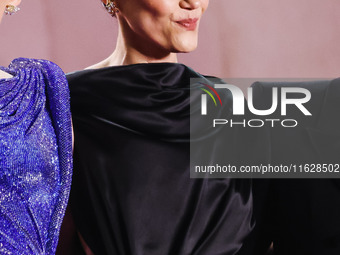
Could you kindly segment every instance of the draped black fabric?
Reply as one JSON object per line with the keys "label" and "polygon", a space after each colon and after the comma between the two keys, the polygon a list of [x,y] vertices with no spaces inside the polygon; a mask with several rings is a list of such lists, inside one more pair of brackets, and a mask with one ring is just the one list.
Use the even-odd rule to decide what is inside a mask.
{"label": "draped black fabric", "polygon": [[[75,138],[74,163],[74,172],[71,196],[71,206],[73,216],[80,233],[94,254],[125,255],[169,255],[200,254],[205,255],[236,254],[241,247],[244,239],[252,229],[253,224],[251,219],[252,211],[251,180],[241,179],[190,179],[189,166],[190,119],[189,115],[190,107],[189,90],[190,78],[204,78],[184,65],[178,64],[164,63],[162,64],[141,64],[82,71],[68,75],[71,93],[71,101]],[[226,136],[230,145],[226,157],[230,159],[241,158],[242,145],[236,144],[235,130]]]}
{"label": "draped black fabric", "polygon": [[[257,179],[253,181],[254,214],[256,222],[256,226],[245,243],[240,254],[249,255],[265,254],[271,242],[274,242],[274,255],[336,255],[340,253],[340,172],[338,178],[328,179]],[[299,165],[315,163],[328,165],[340,163],[340,79],[321,81],[303,82],[264,83],[260,82],[253,85],[255,92],[255,100],[258,104],[259,108],[268,109],[271,104],[272,87],[296,87],[308,89],[311,93],[311,99],[305,106],[311,112],[313,116],[304,116],[298,108],[292,107],[288,109],[285,118],[298,120],[299,124],[296,128],[271,128],[271,162],[276,165],[283,164],[295,164]],[[279,113],[275,113],[270,118],[280,118]]]}

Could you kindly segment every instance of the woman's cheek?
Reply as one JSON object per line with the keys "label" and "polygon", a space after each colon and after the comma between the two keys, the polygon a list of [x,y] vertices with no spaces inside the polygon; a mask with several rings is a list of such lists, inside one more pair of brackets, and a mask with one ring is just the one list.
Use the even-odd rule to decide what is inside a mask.
{"label": "woman's cheek", "polygon": [[168,16],[174,8],[174,5],[176,1],[170,0],[141,0],[141,4],[153,15],[158,16]]}

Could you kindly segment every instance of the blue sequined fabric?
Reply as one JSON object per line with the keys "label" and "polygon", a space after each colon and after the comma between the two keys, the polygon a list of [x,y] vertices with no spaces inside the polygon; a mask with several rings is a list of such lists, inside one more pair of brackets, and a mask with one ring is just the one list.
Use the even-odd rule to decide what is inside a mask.
{"label": "blue sequined fabric", "polygon": [[71,185],[72,167],[72,133],[68,86],[64,74],[59,67],[48,61],[19,58],[13,61],[8,68],[1,67],[0,69],[13,75],[14,78],[0,79],[0,254],[55,254],[60,228],[67,204]]}

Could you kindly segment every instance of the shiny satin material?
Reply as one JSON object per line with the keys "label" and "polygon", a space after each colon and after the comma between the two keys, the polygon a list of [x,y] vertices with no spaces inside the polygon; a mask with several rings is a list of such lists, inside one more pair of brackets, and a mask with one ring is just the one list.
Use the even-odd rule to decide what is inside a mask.
{"label": "shiny satin material", "polygon": [[55,254],[60,228],[67,203],[70,189],[72,169],[72,144],[71,121],[69,102],[69,92],[65,76],[59,67],[49,61],[25,59],[15,59],[8,68],[0,68],[14,76],[12,78],[0,79],[0,254]]}
{"label": "shiny satin material", "polygon": [[[71,206],[73,216],[80,233],[94,254],[125,255],[135,255],[139,254],[160,255],[205,254],[203,255],[236,254],[242,245],[243,240],[251,230],[253,225],[251,220],[252,210],[251,181],[239,179],[190,179],[189,167],[190,117],[190,78],[204,78],[189,68],[180,64],[163,63],[161,64],[141,64],[82,71],[68,75],[71,93],[71,103],[75,136],[75,170],[71,196]],[[235,148],[235,153],[225,155],[231,159],[238,152]],[[229,138],[230,148],[233,140]]]}
{"label": "shiny satin material", "polygon": [[[274,255],[336,255],[340,253],[340,174],[339,178],[327,179],[287,179],[263,180],[257,179],[253,181],[254,214],[257,224],[242,249],[242,255],[265,254],[271,242],[274,242]],[[313,163],[322,164],[340,164],[340,79],[319,81],[287,83],[265,83],[259,82],[254,85],[254,92],[255,101],[261,108],[266,109],[271,105],[271,97],[272,87],[298,87],[308,89],[311,93],[311,100],[304,105],[313,115],[305,117],[297,107],[288,108],[286,119],[298,119],[299,125],[295,128],[276,128],[271,130],[271,147],[273,164],[309,164]],[[280,119],[280,113],[274,113],[271,118]]]}

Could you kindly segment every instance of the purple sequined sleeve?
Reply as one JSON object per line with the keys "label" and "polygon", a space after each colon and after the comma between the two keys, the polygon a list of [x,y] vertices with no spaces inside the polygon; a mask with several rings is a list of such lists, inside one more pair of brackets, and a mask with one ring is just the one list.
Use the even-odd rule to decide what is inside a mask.
{"label": "purple sequined sleeve", "polygon": [[48,61],[42,60],[36,60],[20,58],[13,61],[8,68],[0,68],[14,76],[12,78],[0,79],[0,254],[55,254],[60,228],[67,204],[70,190],[72,173],[72,133],[68,86],[64,74],[58,66]]}

